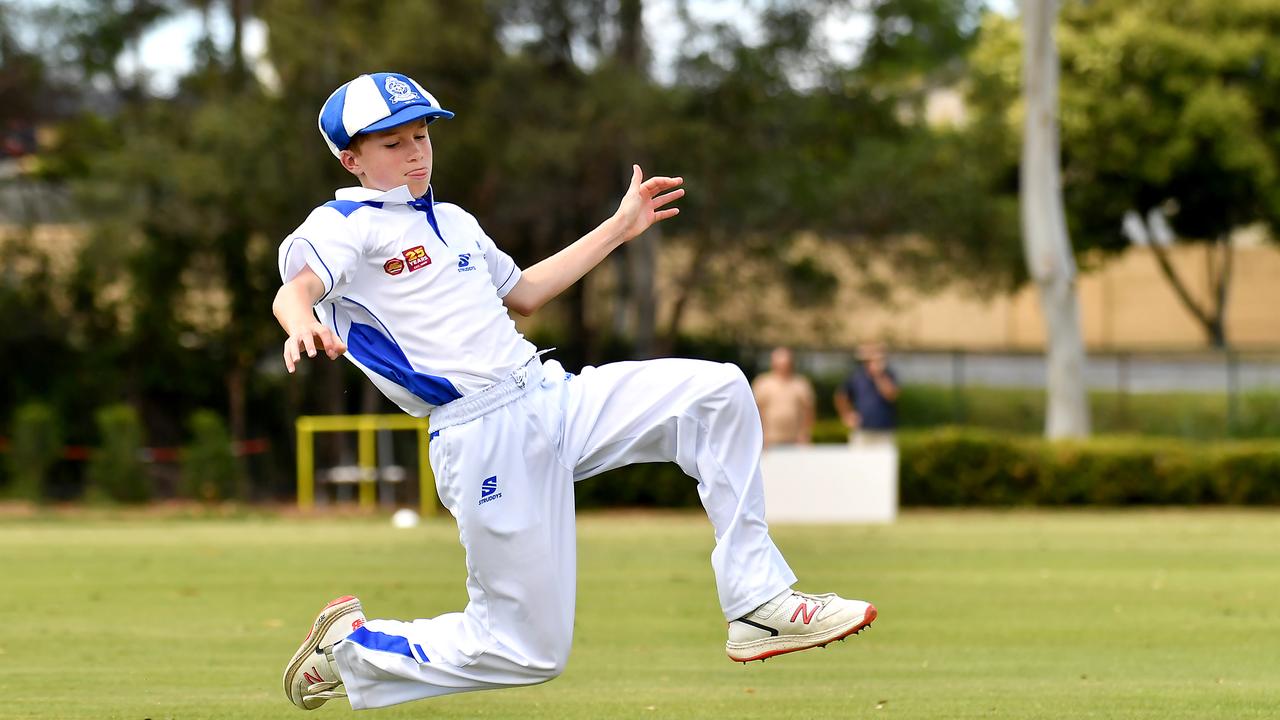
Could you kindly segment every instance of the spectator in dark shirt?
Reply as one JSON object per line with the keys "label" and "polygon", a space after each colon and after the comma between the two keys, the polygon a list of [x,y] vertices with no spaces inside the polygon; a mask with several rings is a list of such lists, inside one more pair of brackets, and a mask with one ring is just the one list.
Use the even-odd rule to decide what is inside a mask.
{"label": "spectator in dark shirt", "polygon": [[834,401],[841,418],[850,430],[850,443],[857,445],[884,443],[893,443],[897,422],[896,405],[899,389],[895,375],[888,366],[884,346],[880,343],[866,343],[859,348],[857,368],[836,391]]}

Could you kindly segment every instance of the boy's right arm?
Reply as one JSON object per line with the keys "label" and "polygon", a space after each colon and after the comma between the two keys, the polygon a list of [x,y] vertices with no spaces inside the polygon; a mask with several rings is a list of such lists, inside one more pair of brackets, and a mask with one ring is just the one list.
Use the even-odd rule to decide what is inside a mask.
{"label": "boy's right arm", "polygon": [[324,282],[305,264],[296,275],[279,289],[273,303],[273,314],[288,335],[284,345],[283,358],[288,372],[293,373],[301,357],[301,352],[304,347],[309,357],[315,357],[317,350],[316,338],[320,339],[320,346],[330,359],[335,359],[345,353],[346,347],[332,331],[316,319],[312,307],[326,292]]}

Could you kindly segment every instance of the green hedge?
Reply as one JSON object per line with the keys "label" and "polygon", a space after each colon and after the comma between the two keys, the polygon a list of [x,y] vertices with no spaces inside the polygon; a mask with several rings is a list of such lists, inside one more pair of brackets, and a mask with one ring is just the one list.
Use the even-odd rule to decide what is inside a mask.
{"label": "green hedge", "polygon": [[1171,439],[1105,436],[1083,441],[1050,442],[1037,438],[1013,436],[973,430],[949,429],[936,432],[904,434],[901,439],[900,491],[903,505],[1056,505],[1219,504],[1280,505],[1280,441],[1193,443]]}
{"label": "green hedge", "polygon": [[144,432],[137,410],[126,404],[117,404],[101,408],[94,414],[100,437],[100,444],[92,452],[87,469],[91,499],[130,503],[142,503],[150,499],[152,494],[151,481],[143,462]]}
{"label": "green hedge", "polygon": [[[1280,437],[1280,392],[1253,391],[1238,394],[1233,405],[1225,393],[1122,393],[1095,391],[1089,394],[1091,418],[1095,432],[1106,435],[1146,435],[1208,440],[1234,438],[1243,439]],[[1045,392],[1038,389],[995,388],[971,386],[958,391],[946,386],[905,385],[899,399],[899,417],[902,428],[907,430],[963,425],[1020,434],[1037,435],[1043,431],[1045,412]]]}
{"label": "green hedge", "polygon": [[199,410],[193,414],[189,422],[192,440],[183,450],[181,466],[182,474],[182,494],[186,497],[207,502],[232,499],[244,499],[245,494],[240,470],[232,450],[232,441],[225,423],[219,414],[210,410]]}
{"label": "green hedge", "polygon": [[[1174,439],[1104,436],[1085,441],[1052,443],[1039,438],[965,429],[947,429],[900,434],[900,496],[903,506],[1065,506],[1180,505],[1197,504],[1280,505],[1280,441],[1242,441],[1198,444]],[[697,506],[696,484],[672,464],[649,464],[616,470],[578,485],[579,506]],[[844,432],[825,422],[816,429],[814,435]]]}
{"label": "green hedge", "polygon": [[62,453],[62,429],[53,407],[45,403],[29,402],[19,407],[15,413],[12,421],[13,435],[6,461],[10,479],[9,496],[16,498],[38,502],[44,500],[50,472]]}

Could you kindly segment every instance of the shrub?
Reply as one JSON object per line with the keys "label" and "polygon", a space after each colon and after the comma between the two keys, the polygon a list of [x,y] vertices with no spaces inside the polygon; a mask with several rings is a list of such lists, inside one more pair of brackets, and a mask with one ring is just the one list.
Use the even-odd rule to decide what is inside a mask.
{"label": "shrub", "polygon": [[118,404],[102,408],[96,413],[95,418],[100,436],[100,444],[91,455],[87,471],[91,491],[102,498],[121,502],[138,503],[147,501],[151,495],[151,485],[142,459],[143,445],[143,431],[137,412],[130,405]]}
{"label": "shrub", "polygon": [[1035,485],[1037,476],[1035,463],[1015,437],[953,429],[945,429],[937,433],[900,435],[900,498],[903,505],[938,505],[943,506],[976,504],[1007,505],[1033,502],[1030,491]]}
{"label": "shrub", "polygon": [[210,501],[238,498],[244,498],[236,461],[232,451],[230,435],[220,415],[210,410],[200,410],[193,414],[190,421],[192,442],[184,449],[182,462],[183,493],[187,497]]}
{"label": "shrub", "polygon": [[1033,504],[1041,505],[1222,504],[1280,504],[1280,442],[1266,441],[1199,443],[1162,438],[1107,436],[1081,441],[1050,442],[1039,438],[1009,436],[980,431],[951,429],[938,432],[904,434],[901,438],[901,496],[904,505],[988,505]]}
{"label": "shrub", "polygon": [[7,459],[7,465],[11,482],[10,495],[14,497],[38,502],[44,498],[49,473],[61,454],[63,441],[60,424],[53,408],[46,403],[32,402],[23,405],[16,411],[13,420],[12,440]]}

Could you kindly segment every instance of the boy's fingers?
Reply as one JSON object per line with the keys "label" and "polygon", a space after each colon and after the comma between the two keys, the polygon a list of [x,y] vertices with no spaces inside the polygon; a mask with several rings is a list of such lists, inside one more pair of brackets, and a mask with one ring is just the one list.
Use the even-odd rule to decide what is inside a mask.
{"label": "boy's fingers", "polygon": [[630,183],[630,189],[633,190],[642,184],[643,178],[643,172],[638,164],[633,164],[633,168],[632,177]]}
{"label": "boy's fingers", "polygon": [[682,184],[683,179],[679,177],[672,178],[672,177],[657,176],[651,178],[644,183],[645,187],[655,194],[673,188],[677,187]]}
{"label": "boy's fingers", "polygon": [[323,331],[322,340],[326,351],[330,359],[335,359],[343,354],[346,350],[346,346],[336,335],[333,331],[326,327]]}
{"label": "boy's fingers", "polygon": [[680,198],[684,196],[685,192],[683,189],[678,189],[671,192],[655,197],[653,201],[654,203],[654,207],[660,207]]}
{"label": "boy's fingers", "polygon": [[308,357],[314,358],[316,355],[316,351],[313,334],[309,331],[302,337],[303,344],[306,348]]}
{"label": "boy's fingers", "polygon": [[678,215],[680,211],[679,208],[671,208],[659,211],[654,214],[655,221],[661,221]]}
{"label": "boy's fingers", "polygon": [[295,370],[296,357],[295,359],[296,347],[293,338],[289,338],[285,343],[284,347],[283,356],[284,362],[289,373],[293,373]]}

